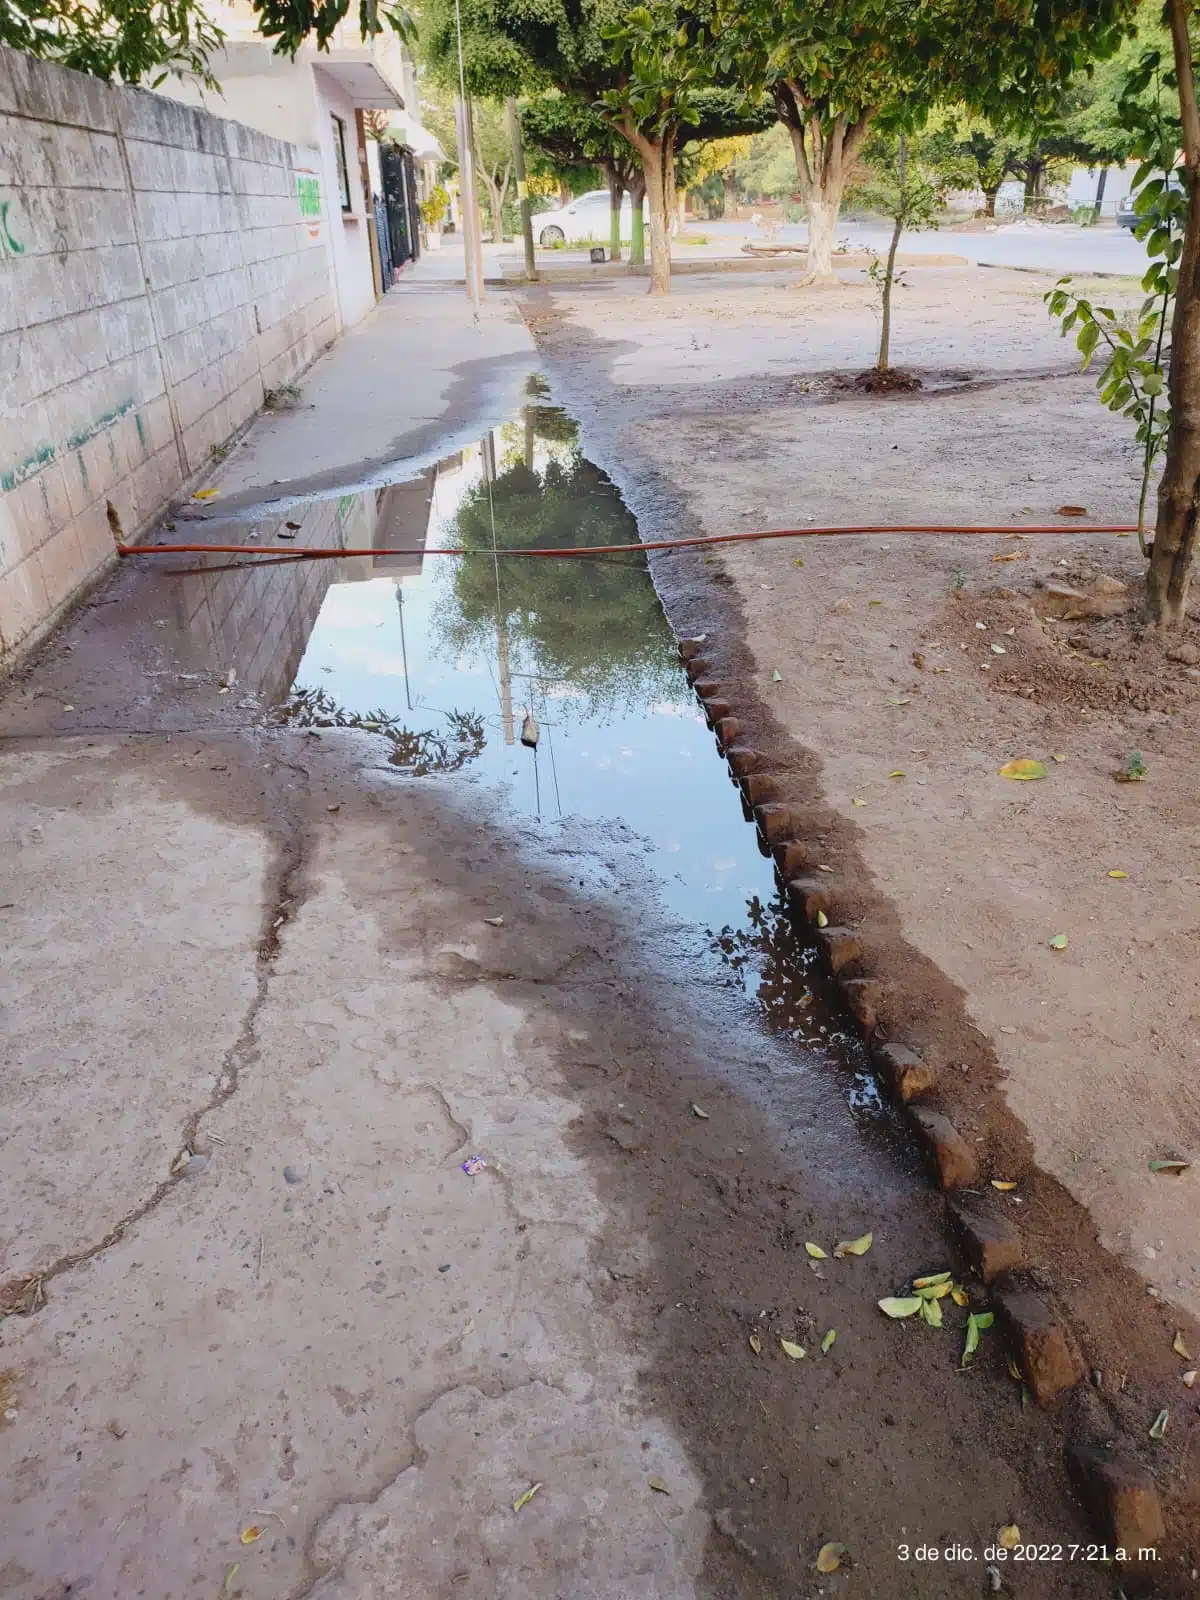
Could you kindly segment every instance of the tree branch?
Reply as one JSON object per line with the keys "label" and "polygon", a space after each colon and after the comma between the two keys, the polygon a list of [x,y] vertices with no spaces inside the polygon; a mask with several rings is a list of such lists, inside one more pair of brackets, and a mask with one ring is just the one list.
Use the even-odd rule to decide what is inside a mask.
{"label": "tree branch", "polygon": [[1188,24],[1191,7],[1187,0],[1169,0],[1168,9],[1180,103],[1185,163],[1195,182],[1200,168],[1200,110],[1197,105],[1194,70]]}

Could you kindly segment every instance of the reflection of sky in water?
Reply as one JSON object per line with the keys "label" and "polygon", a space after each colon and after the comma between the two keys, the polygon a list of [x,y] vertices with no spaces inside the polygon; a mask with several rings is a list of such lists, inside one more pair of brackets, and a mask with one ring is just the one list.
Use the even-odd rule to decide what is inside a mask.
{"label": "reflection of sky in water", "polygon": [[[455,607],[451,559],[428,558],[420,575],[402,578],[403,644],[396,578],[383,576],[331,585],[296,676],[299,686],[321,688],[349,713],[363,715],[379,709],[399,717],[412,730],[441,726],[448,711],[476,711],[485,718],[486,746],[462,776],[504,783],[516,808],[550,823],[561,815],[623,820],[655,847],[666,898],[674,911],[711,927],[743,920],[747,896],[770,886],[770,871],[742,817],[738,798],[678,663],[665,622],[661,623],[661,656],[648,697],[633,685],[593,713],[590,698],[561,681],[540,683],[529,675],[536,665],[518,629],[509,629],[509,664],[516,735],[525,706],[532,701],[542,734],[536,753],[504,739],[500,674],[495,634],[484,634],[477,651],[450,656],[446,649],[445,626]],[[454,512],[462,494],[481,478],[478,453],[471,453],[463,466],[438,472],[428,543],[454,543]],[[630,570],[629,583],[650,585],[648,573]]]}

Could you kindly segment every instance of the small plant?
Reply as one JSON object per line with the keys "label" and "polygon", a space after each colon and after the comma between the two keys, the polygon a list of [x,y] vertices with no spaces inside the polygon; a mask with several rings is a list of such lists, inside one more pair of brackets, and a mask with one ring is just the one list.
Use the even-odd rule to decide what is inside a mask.
{"label": "small plant", "polygon": [[266,410],[280,409],[296,403],[300,397],[300,389],[288,381],[264,392],[263,407]]}
{"label": "small plant", "polygon": [[439,184],[432,189],[427,197],[419,205],[420,214],[427,229],[434,232],[440,229],[449,206],[449,197],[446,189]]}
{"label": "small plant", "polygon": [[230,448],[228,444],[216,444],[211,447],[210,453],[213,460],[219,462],[224,460],[229,453]]}
{"label": "small plant", "polygon": [[952,590],[957,591],[962,590],[965,585],[965,575],[960,567],[954,566],[951,570],[950,584]]}
{"label": "small plant", "polygon": [[1144,780],[1148,775],[1148,769],[1140,752],[1135,751],[1128,754],[1126,758],[1124,767],[1120,775],[1122,781],[1131,782],[1138,782]]}

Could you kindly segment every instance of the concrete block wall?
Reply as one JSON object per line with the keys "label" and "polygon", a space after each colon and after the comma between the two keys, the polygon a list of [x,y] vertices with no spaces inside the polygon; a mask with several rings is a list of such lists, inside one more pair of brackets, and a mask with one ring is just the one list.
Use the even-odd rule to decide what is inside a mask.
{"label": "concrete block wall", "polygon": [[265,392],[295,377],[340,331],[329,253],[321,230],[301,216],[296,169],[312,157],[250,128],[141,90],[113,87],[0,47],[0,669],[13,665],[113,558],[105,501],[112,500],[130,537],[139,535],[261,405]]}

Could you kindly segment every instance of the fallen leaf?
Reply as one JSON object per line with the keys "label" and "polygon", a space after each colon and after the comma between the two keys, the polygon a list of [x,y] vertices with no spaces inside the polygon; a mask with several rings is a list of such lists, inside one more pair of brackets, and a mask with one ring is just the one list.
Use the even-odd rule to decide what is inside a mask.
{"label": "fallen leaf", "polygon": [[816,1558],[816,1568],[820,1573],[828,1575],[839,1570],[842,1559],[848,1552],[846,1545],[836,1542],[828,1542],[821,1547]]}
{"label": "fallen leaf", "polygon": [[231,1594],[233,1581],[240,1569],[240,1563],[234,1563],[226,1573],[223,1584],[223,1591]]}
{"label": "fallen leaf", "polygon": [[1129,875],[1125,871],[1115,868],[1108,871],[1107,876],[1113,879],[1126,879]]}
{"label": "fallen leaf", "polygon": [[873,1242],[873,1232],[868,1232],[858,1238],[850,1241],[840,1241],[835,1245],[834,1254],[838,1259],[847,1255],[862,1256],[866,1254]]}
{"label": "fallen leaf", "polygon": [[993,555],[991,559],[994,563],[1014,562],[1020,558],[1023,552],[1013,552],[1009,553]]}
{"label": "fallen leaf", "polygon": [[827,1259],[827,1254],[821,1247],[810,1241],[805,1241],[805,1248],[808,1255],[814,1259],[820,1260]]}
{"label": "fallen leaf", "polygon": [[1010,1358],[1008,1362],[1008,1370],[1011,1377],[1018,1382],[1023,1382],[1023,1374],[1014,1359]]}
{"label": "fallen leaf", "polygon": [[543,1485],[540,1482],[536,1482],[513,1502],[513,1509],[514,1513],[520,1512],[533,1498]]}
{"label": "fallen leaf", "polygon": [[1031,781],[1046,778],[1046,769],[1044,763],[1039,760],[1027,758],[1020,758],[1009,761],[999,769],[999,775],[1005,778],[1018,781]]}
{"label": "fallen leaf", "polygon": [[904,778],[906,775],[902,769],[896,769],[888,773],[888,777],[892,779],[897,778]]}
{"label": "fallen leaf", "polygon": [[911,703],[911,697],[907,696],[900,696],[896,697],[889,697],[886,703],[890,706],[901,706]]}
{"label": "fallen leaf", "polygon": [[831,874],[834,872],[834,867],[827,865],[821,864],[817,866],[817,870],[824,873]]}
{"label": "fallen leaf", "polygon": [[1075,517],[1087,516],[1087,511],[1084,507],[1073,505],[1063,505],[1058,508],[1057,513],[1062,516]]}
{"label": "fallen leaf", "polygon": [[794,567],[798,568],[803,567],[804,563],[803,559],[795,556],[792,563]]}
{"label": "fallen leaf", "polygon": [[1001,1025],[999,1028],[999,1032],[1006,1035],[1015,1035],[1017,1031],[1016,1027],[1009,1025]]}
{"label": "fallen leaf", "polygon": [[922,1287],[917,1291],[920,1298],[927,1301],[938,1300],[951,1293],[953,1287],[947,1275],[947,1280],[939,1283]]}
{"label": "fallen leaf", "polygon": [[923,1276],[912,1281],[914,1290],[926,1289],[949,1282],[952,1278],[952,1274],[949,1270],[935,1274]]}
{"label": "fallen leaf", "polygon": [[886,1297],[878,1301],[879,1308],[888,1317],[894,1319],[903,1319],[920,1312],[925,1302],[917,1295],[907,1297]]}
{"label": "fallen leaf", "polygon": [[661,1477],[655,1476],[650,1476],[647,1481],[650,1488],[656,1492],[669,1495],[670,1492],[665,1482]]}
{"label": "fallen leaf", "polygon": [[263,1527],[259,1525],[250,1525],[242,1530],[240,1536],[241,1541],[244,1545],[248,1545],[254,1542],[261,1537],[264,1531]]}
{"label": "fallen leaf", "polygon": [[853,797],[852,802],[853,806],[859,808],[866,806],[866,801],[859,797]]}
{"label": "fallen leaf", "polygon": [[1069,942],[1067,933],[1058,933],[1048,940],[1049,947],[1055,950],[1063,950],[1067,948]]}
{"label": "fallen leaf", "polygon": [[793,1342],[780,1338],[779,1342],[785,1354],[794,1360],[805,1359],[806,1353],[804,1348]]}
{"label": "fallen leaf", "polygon": [[1066,762],[1068,758],[1066,754],[1060,753],[1052,754],[1052,760],[1058,763],[1062,763]]}
{"label": "fallen leaf", "polygon": [[1020,1533],[1019,1526],[1015,1524],[1009,1524],[998,1530],[997,1541],[1001,1548],[1009,1550],[1014,1549],[1020,1542]]}
{"label": "fallen leaf", "polygon": [[828,918],[826,914],[823,910],[818,910],[816,919],[818,927],[825,927],[828,923]]}
{"label": "fallen leaf", "polygon": [[990,1181],[992,1187],[1001,1192],[1009,1192],[1017,1187],[1016,1181],[1008,1180],[998,1180],[994,1179]]}
{"label": "fallen leaf", "polygon": [[956,1305],[962,1309],[969,1305],[969,1296],[964,1288],[958,1285],[954,1285],[951,1290],[951,1295]]}
{"label": "fallen leaf", "polygon": [[980,1333],[990,1328],[994,1321],[994,1314],[989,1311],[969,1315],[967,1324],[965,1342],[960,1364],[961,1369],[967,1367],[979,1347]]}
{"label": "fallen leaf", "polygon": [[782,681],[782,676],[777,669],[772,671],[772,682],[778,682]]}
{"label": "fallen leaf", "polygon": [[756,1355],[761,1354],[762,1348],[762,1343],[761,1339],[757,1333],[751,1333],[749,1336],[749,1344],[752,1350]]}
{"label": "fallen leaf", "polygon": [[499,928],[504,926],[504,919],[501,915],[496,917],[489,917],[483,919],[486,924],[490,926]]}
{"label": "fallen leaf", "polygon": [[1172,1175],[1179,1175],[1190,1168],[1191,1163],[1189,1161],[1167,1158],[1153,1159],[1149,1164],[1150,1172]]}
{"label": "fallen leaf", "polygon": [[219,492],[218,488],[212,487],[195,492],[193,498],[199,500],[206,500],[215,497]]}
{"label": "fallen leaf", "polygon": [[1182,1332],[1176,1331],[1172,1346],[1173,1351],[1182,1358],[1189,1361],[1191,1357],[1183,1337]]}
{"label": "fallen leaf", "polygon": [[836,1330],[830,1328],[822,1338],[820,1347],[822,1354],[827,1354],[834,1344],[836,1337]]}
{"label": "fallen leaf", "polygon": [[1182,1380],[1185,1386],[1189,1388],[1194,1387],[1200,1374],[1195,1370],[1190,1370],[1182,1373]]}
{"label": "fallen leaf", "polygon": [[1006,655],[1006,647],[1005,647],[997,643],[992,643],[990,647],[992,653],[999,655]]}
{"label": "fallen leaf", "polygon": [[690,1110],[693,1116],[702,1120],[710,1120],[709,1114],[702,1109],[694,1101],[690,1105]]}
{"label": "fallen leaf", "polygon": [[876,607],[882,605],[882,600],[878,599],[868,599],[868,607]]}
{"label": "fallen leaf", "polygon": [[1156,1417],[1149,1430],[1149,1437],[1154,1440],[1159,1441],[1164,1437],[1170,1412],[1167,1408],[1163,1408]]}

